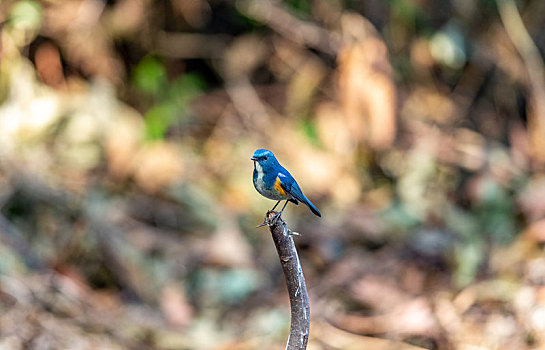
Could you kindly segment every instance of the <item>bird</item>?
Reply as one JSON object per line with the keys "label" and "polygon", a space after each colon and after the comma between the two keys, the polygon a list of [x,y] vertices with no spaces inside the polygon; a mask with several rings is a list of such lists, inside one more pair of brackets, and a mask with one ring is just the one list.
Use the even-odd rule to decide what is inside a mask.
{"label": "bird", "polygon": [[281,201],[285,200],[286,202],[277,216],[275,220],[282,215],[282,214],[289,201],[296,205],[300,202],[304,204],[317,216],[321,218],[321,213],[310,201],[303,193],[299,185],[290,173],[279,163],[274,155],[271,151],[264,149],[257,149],[251,158],[254,163],[253,182],[255,189],[263,196],[269,199],[278,201],[271,210],[272,211],[276,208]]}

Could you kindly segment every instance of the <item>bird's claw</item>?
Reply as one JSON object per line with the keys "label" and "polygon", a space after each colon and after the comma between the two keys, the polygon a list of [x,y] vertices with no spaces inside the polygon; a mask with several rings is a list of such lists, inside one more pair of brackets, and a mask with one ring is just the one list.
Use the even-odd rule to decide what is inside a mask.
{"label": "bird's claw", "polygon": [[276,212],[271,210],[267,212],[264,218],[264,222],[256,227],[257,228],[265,226],[270,226],[268,227],[274,226],[281,217],[281,212]]}
{"label": "bird's claw", "polygon": [[279,218],[280,220],[281,216],[281,212],[279,213],[275,213],[275,214],[272,219],[271,224],[268,226],[272,226],[275,225]]}

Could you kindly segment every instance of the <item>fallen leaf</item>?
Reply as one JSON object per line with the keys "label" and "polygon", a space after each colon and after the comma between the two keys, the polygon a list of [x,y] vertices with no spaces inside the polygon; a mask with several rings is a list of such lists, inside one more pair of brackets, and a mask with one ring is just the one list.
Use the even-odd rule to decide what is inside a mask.
{"label": "fallen leaf", "polygon": [[215,233],[213,237],[210,241],[207,257],[208,262],[222,266],[231,267],[247,267],[252,266],[252,261],[251,248],[248,243],[244,238],[237,223],[229,215],[222,220],[220,220],[221,224],[219,228]]}
{"label": "fallen leaf", "polygon": [[36,71],[42,81],[47,85],[58,88],[63,86],[65,82],[64,77],[60,53],[57,47],[50,43],[44,43],[37,48],[35,56]]}
{"label": "fallen leaf", "polygon": [[184,170],[181,152],[175,144],[164,141],[156,141],[142,147],[139,151],[133,164],[135,180],[144,190],[153,193],[157,192],[166,186],[170,185],[179,180]]}
{"label": "fallen leaf", "polygon": [[391,76],[392,69],[388,59],[388,51],[385,44],[371,24],[362,17],[354,13],[344,15],[341,21],[345,38],[345,45],[339,54],[338,61],[340,97],[348,127],[354,137],[359,140],[364,140],[374,149],[383,150],[392,145],[396,135],[396,88]]}
{"label": "fallen leaf", "polygon": [[159,300],[161,309],[170,323],[175,326],[182,327],[187,326],[191,321],[193,317],[193,308],[188,301],[184,289],[176,283],[169,283],[162,289],[161,296]]}

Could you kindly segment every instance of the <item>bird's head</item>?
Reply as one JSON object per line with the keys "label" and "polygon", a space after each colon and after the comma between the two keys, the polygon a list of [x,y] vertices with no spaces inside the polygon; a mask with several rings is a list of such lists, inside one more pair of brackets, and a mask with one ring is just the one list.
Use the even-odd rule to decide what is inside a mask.
{"label": "bird's head", "polygon": [[254,153],[251,159],[252,160],[254,161],[254,166],[256,163],[263,168],[266,168],[274,165],[278,163],[274,155],[271,151],[264,149],[259,149],[254,152]]}

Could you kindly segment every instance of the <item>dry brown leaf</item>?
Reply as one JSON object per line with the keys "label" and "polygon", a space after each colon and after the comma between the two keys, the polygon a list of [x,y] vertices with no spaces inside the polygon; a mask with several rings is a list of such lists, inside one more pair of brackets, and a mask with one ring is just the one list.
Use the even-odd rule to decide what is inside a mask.
{"label": "dry brown leaf", "polygon": [[261,64],[267,56],[268,51],[267,46],[263,43],[262,39],[254,35],[245,35],[237,38],[226,51],[224,58],[224,72],[231,77],[236,77],[248,74]]}
{"label": "dry brown leaf", "polygon": [[412,65],[416,71],[426,71],[432,68],[435,63],[434,59],[430,51],[429,41],[425,39],[417,39],[411,46],[410,56]]}
{"label": "dry brown leaf", "polygon": [[152,193],[156,192],[180,179],[184,169],[182,156],[176,144],[163,141],[158,141],[144,146],[139,151],[133,164],[135,180],[144,190]]}
{"label": "dry brown leaf", "polygon": [[163,289],[159,300],[161,309],[170,323],[173,325],[181,327],[187,326],[191,321],[193,317],[193,309],[187,299],[184,289],[177,284],[173,283],[168,283]]}
{"label": "dry brown leaf", "polygon": [[345,45],[338,56],[339,72],[340,97],[345,114],[346,122],[354,138],[366,141],[371,147],[381,150],[389,147],[393,143],[396,132],[396,88],[391,76],[392,69],[388,59],[388,51],[385,44],[372,27],[364,18],[356,14],[348,14],[343,16],[342,21],[344,35],[351,38],[345,40]]}
{"label": "dry brown leaf", "polygon": [[453,158],[459,165],[468,169],[475,170],[475,171],[479,169],[485,164],[486,158],[485,148],[486,142],[482,135],[471,130],[463,128],[457,128],[454,133],[452,149],[456,154]]}
{"label": "dry brown leaf", "polygon": [[50,43],[44,43],[37,48],[35,55],[35,61],[37,73],[41,80],[47,85],[59,88],[65,84],[64,77],[60,53],[56,46]]}
{"label": "dry brown leaf", "polygon": [[288,115],[296,115],[309,106],[313,95],[326,75],[326,69],[323,63],[318,59],[311,57],[300,63],[288,86],[287,94],[287,104],[286,108]]}
{"label": "dry brown leaf", "polygon": [[100,24],[105,4],[100,1],[89,1],[77,0],[56,2],[53,6],[47,7],[45,13],[43,33],[55,39],[61,46],[64,59],[90,76],[100,76],[114,82],[120,82],[124,71],[116,57],[106,32]]}
{"label": "dry brown leaf", "polygon": [[230,216],[226,216],[224,220],[218,221],[222,223],[222,224],[210,242],[207,257],[207,262],[228,267],[247,267],[252,266],[252,260],[251,249],[248,243],[244,238],[237,224]]}
{"label": "dry brown leaf", "polygon": [[358,280],[350,289],[354,297],[361,302],[370,305],[375,309],[380,310],[391,310],[398,305],[407,301],[410,297],[397,286],[385,277],[369,275],[367,275]]}
{"label": "dry brown leaf", "polygon": [[439,329],[430,302],[424,297],[414,297],[401,289],[391,279],[374,275],[368,275],[357,281],[351,288],[352,296],[358,300],[373,308],[375,316],[366,317],[359,315],[335,315],[333,319],[339,327],[356,333],[375,334],[385,333],[431,335],[438,335]]}
{"label": "dry brown leaf", "polygon": [[145,18],[146,14],[150,12],[149,3],[143,0],[122,0],[116,2],[112,9],[105,14],[108,25],[116,35],[127,35],[135,32],[141,29]]}
{"label": "dry brown leaf", "polygon": [[211,10],[210,5],[208,1],[202,0],[173,0],[172,5],[175,12],[179,13],[188,24],[195,28],[199,28],[206,24],[210,16]]}
{"label": "dry brown leaf", "polygon": [[510,244],[505,246],[497,247],[490,252],[489,265],[489,269],[500,275],[505,275],[520,274],[522,269],[523,263],[528,259],[536,255],[540,255],[541,251],[536,243],[536,238],[532,236],[535,234],[531,229],[527,229],[524,234],[520,235]]}
{"label": "dry brown leaf", "polygon": [[316,121],[318,134],[323,144],[329,149],[339,154],[347,155],[352,153],[357,143],[355,139],[350,136],[352,136],[344,121],[343,110],[333,103],[322,103],[315,109]]}
{"label": "dry brown leaf", "polygon": [[530,146],[528,136],[522,121],[518,121],[512,121],[509,126],[508,135],[509,139],[509,143],[511,146],[510,153],[511,151],[511,158],[514,165],[519,169],[526,172],[528,171],[530,162]]}
{"label": "dry brown leaf", "polygon": [[538,220],[545,215],[545,177],[541,176],[536,176],[530,180],[526,187],[518,196],[518,200],[519,204],[529,221],[533,221]]}
{"label": "dry brown leaf", "polygon": [[405,334],[430,336],[437,335],[439,331],[438,325],[429,302],[426,298],[420,297],[402,303],[396,306],[391,312],[374,316],[346,315],[336,315],[332,321],[340,328],[356,333],[369,334],[381,334],[385,333],[394,334]]}
{"label": "dry brown leaf", "polygon": [[441,124],[445,124],[452,123],[459,112],[456,107],[453,100],[449,97],[433,89],[423,88],[415,88],[410,94],[404,103],[401,111],[401,115],[404,120],[410,121],[415,119],[419,119]]}
{"label": "dry brown leaf", "polygon": [[141,117],[131,112],[130,108],[124,108],[117,113],[118,118],[112,122],[112,126],[108,128],[105,139],[105,151],[108,163],[108,171],[116,178],[121,179],[130,175],[133,168],[133,164],[142,141],[143,130],[144,126]]}
{"label": "dry brown leaf", "polygon": [[313,341],[322,342],[332,349],[354,350],[359,349],[388,350],[392,349],[399,350],[424,350],[424,348],[419,347],[398,341],[355,334],[351,332],[343,330],[329,324],[322,322],[315,322],[313,325],[313,332],[311,332],[311,337],[309,347],[310,350]]}
{"label": "dry brown leaf", "polygon": [[534,242],[538,242],[541,243],[545,242],[545,219],[541,219],[532,223],[524,232],[524,236]]}

